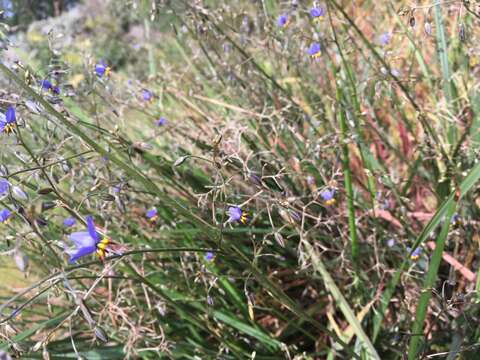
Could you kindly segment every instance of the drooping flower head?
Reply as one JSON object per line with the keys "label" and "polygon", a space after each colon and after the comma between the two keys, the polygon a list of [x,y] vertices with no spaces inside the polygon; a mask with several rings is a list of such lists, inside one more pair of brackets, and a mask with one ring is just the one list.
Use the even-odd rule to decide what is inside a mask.
{"label": "drooping flower head", "polygon": [[53,93],[57,95],[60,94],[60,90],[58,86],[54,86],[49,80],[45,79],[40,81],[39,82],[42,90],[47,91]]}
{"label": "drooping flower head", "polygon": [[15,127],[16,117],[15,110],[13,106],[9,105],[4,115],[5,116],[0,116],[0,132],[4,132],[4,133],[8,134],[12,133]]}
{"label": "drooping flower head", "polygon": [[215,257],[213,252],[209,251],[205,253],[204,258],[205,260],[209,262],[213,260],[214,258]]}
{"label": "drooping flower head", "polygon": [[152,92],[147,89],[142,89],[141,92],[142,99],[145,101],[149,101],[153,99],[153,95]]}
{"label": "drooping flower head", "polygon": [[335,190],[333,189],[325,189],[320,193],[320,197],[321,197],[325,205],[329,206],[335,204],[336,201],[334,197],[335,193]]}
{"label": "drooping flower head", "polygon": [[236,206],[231,206],[233,207],[229,207],[228,211],[229,217],[228,222],[240,222],[245,225],[248,221],[248,214],[241,209],[240,207]]}
{"label": "drooping flower head", "polygon": [[107,246],[111,243],[109,239],[105,237],[101,237],[96,230],[91,216],[86,216],[87,226],[87,231],[75,232],[69,235],[69,239],[74,243],[75,247],[67,250],[67,254],[70,256],[68,262],[71,263],[75,262],[79,258],[89,254],[96,253],[99,258],[103,260],[107,249]]}
{"label": "drooping flower head", "polygon": [[102,76],[108,77],[111,71],[111,68],[108,66],[106,64],[103,60],[95,65],[95,72],[97,76],[101,78]]}
{"label": "drooping flower head", "polygon": [[65,218],[63,222],[63,226],[69,228],[67,227],[72,227],[76,222],[75,218],[71,217],[66,217],[68,218]]}
{"label": "drooping flower head", "polygon": [[160,117],[159,119],[155,121],[155,125],[160,126],[162,126],[166,124],[167,122],[167,121],[164,117]]}
{"label": "drooping flower head", "polygon": [[148,210],[147,210],[145,215],[150,222],[155,222],[158,218],[157,212],[158,214],[158,212],[156,208],[152,208]]}
{"label": "drooping flower head", "polygon": [[277,26],[279,27],[286,28],[289,24],[289,18],[287,14],[281,14],[277,19]]}
{"label": "drooping flower head", "polygon": [[321,20],[324,16],[325,15],[325,11],[324,8],[320,7],[314,7],[309,10],[309,12],[310,16],[316,21],[317,21]]}
{"label": "drooping flower head", "polygon": [[321,55],[321,47],[319,43],[312,43],[308,49],[307,50],[307,54],[313,59],[318,59]]}
{"label": "drooping flower head", "polygon": [[[421,247],[417,247],[410,255],[410,259],[415,261],[418,260],[422,252],[422,248]],[[409,253],[413,250],[409,247],[406,248],[408,252]]]}
{"label": "drooping flower head", "polygon": [[7,222],[11,214],[11,213],[8,209],[4,208],[5,209],[0,210],[0,222],[3,223]]}
{"label": "drooping flower head", "polygon": [[379,36],[378,41],[381,46],[386,46],[389,42],[391,38],[391,33],[387,32],[384,32]]}

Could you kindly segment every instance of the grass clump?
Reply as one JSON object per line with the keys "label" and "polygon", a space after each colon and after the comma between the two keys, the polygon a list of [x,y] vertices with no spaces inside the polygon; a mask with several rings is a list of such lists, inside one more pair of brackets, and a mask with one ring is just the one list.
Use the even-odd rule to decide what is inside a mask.
{"label": "grass clump", "polygon": [[[5,121],[13,130],[9,136],[3,131],[1,205],[11,213],[2,220],[2,255],[11,256],[29,283],[2,290],[0,349],[18,357],[148,358],[369,359],[415,359],[431,355],[474,359],[479,336],[474,325],[478,310],[475,270],[478,266],[477,198],[480,167],[477,163],[478,112],[476,89],[478,72],[474,10],[464,4],[454,8],[446,4],[398,8],[365,0],[360,7],[331,0],[321,4],[264,1],[258,2],[105,2],[86,1],[75,10],[86,17],[67,13],[54,20],[63,25],[64,34],[47,22],[32,25],[29,33],[17,33],[7,61],[0,65]],[[16,119],[7,114],[11,105]]]}

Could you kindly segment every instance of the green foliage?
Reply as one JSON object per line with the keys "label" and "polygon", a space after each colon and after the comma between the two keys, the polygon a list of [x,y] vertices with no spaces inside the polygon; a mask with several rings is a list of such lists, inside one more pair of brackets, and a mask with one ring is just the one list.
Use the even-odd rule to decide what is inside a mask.
{"label": "green foliage", "polygon": [[[478,281],[468,270],[478,268],[478,179],[479,110],[477,95],[480,50],[476,49],[475,12],[460,12],[457,20],[446,16],[444,4],[431,6],[431,13],[367,1],[356,7],[333,0],[326,1],[322,19],[311,19],[310,4],[268,1],[255,2],[121,1],[97,2],[92,0],[55,18],[32,24],[26,32],[17,32],[7,60],[0,65],[3,111],[12,104],[18,117],[12,135],[2,133],[1,176],[10,183],[0,203],[14,214],[0,227],[4,240],[0,245],[2,256],[10,256],[23,275],[9,268],[0,306],[0,349],[21,358],[120,358],[323,359],[399,359],[408,353],[409,360],[445,352],[474,359],[480,333],[468,324],[478,316]],[[87,215],[92,215],[108,257],[83,256],[74,264],[67,263],[71,233],[84,231]],[[317,42],[323,51],[319,59],[311,59],[305,50]],[[60,88],[60,94],[39,84],[44,78]],[[280,14],[288,15],[287,27],[276,25]],[[67,216],[77,220],[71,228],[62,224]],[[386,31],[390,37],[382,44],[378,38]],[[99,75],[101,61],[110,68]]]}

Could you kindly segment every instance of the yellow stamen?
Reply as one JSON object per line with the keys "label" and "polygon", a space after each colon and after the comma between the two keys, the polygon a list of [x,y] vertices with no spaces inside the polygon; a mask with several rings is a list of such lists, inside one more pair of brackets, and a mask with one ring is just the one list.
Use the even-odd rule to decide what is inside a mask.
{"label": "yellow stamen", "polygon": [[111,68],[107,66],[105,70],[104,76],[105,75],[107,77],[108,77],[111,71]]}
{"label": "yellow stamen", "polygon": [[327,206],[330,206],[335,204],[336,202],[335,198],[333,198],[331,199],[327,200],[323,203]]}
{"label": "yellow stamen", "polygon": [[312,59],[316,59],[320,57],[322,54],[320,51],[312,55],[311,56]]}
{"label": "yellow stamen", "polygon": [[242,213],[242,214],[240,218],[240,222],[243,224],[246,224],[248,220],[248,214],[243,212]]}
{"label": "yellow stamen", "polygon": [[15,127],[14,123],[9,123],[5,124],[3,131],[5,133],[8,135],[12,133],[13,133],[13,131]]}

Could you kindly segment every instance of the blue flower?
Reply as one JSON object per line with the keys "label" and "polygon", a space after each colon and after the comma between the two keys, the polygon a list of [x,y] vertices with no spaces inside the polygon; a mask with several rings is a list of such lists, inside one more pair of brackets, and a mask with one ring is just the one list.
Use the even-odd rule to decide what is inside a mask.
{"label": "blue flower", "polygon": [[315,7],[314,7],[310,9],[309,13],[311,17],[315,20],[320,20],[325,14],[325,12],[324,8],[320,7],[321,8]]}
{"label": "blue flower", "polygon": [[289,20],[288,15],[284,14],[282,14],[278,17],[277,22],[277,26],[280,27],[287,27],[289,23]]}
{"label": "blue flower", "polygon": [[[416,261],[420,256],[422,252],[422,248],[421,247],[417,247],[410,255],[410,259]],[[409,247],[407,247],[406,250],[410,253],[412,249]]]}
{"label": "blue flower", "polygon": [[4,195],[8,192],[10,184],[8,181],[2,178],[0,178],[0,195]]}
{"label": "blue flower", "polygon": [[213,260],[214,258],[214,253],[209,251],[210,252],[206,252],[204,256],[204,259],[209,262]]}
{"label": "blue flower", "polygon": [[49,80],[45,79],[40,81],[39,82],[42,90],[54,93],[55,94],[60,94],[60,90],[58,86],[54,86]]}
{"label": "blue flower", "polygon": [[142,99],[145,101],[149,101],[153,99],[153,93],[146,89],[142,89],[141,91]]}
{"label": "blue flower", "polygon": [[11,214],[11,212],[7,209],[5,208],[0,211],[0,222],[2,223],[6,222],[9,218]]}
{"label": "blue flower", "polygon": [[105,76],[106,77],[110,74],[111,70],[112,69],[108,66],[106,64],[104,61],[100,61],[102,62],[96,64],[95,67],[95,72],[97,76],[101,78],[101,77]]}
{"label": "blue flower", "polygon": [[14,131],[13,130],[15,126],[16,118],[15,110],[13,106],[9,105],[11,106],[8,106],[4,116],[0,116],[0,132],[6,132],[4,133],[9,134]]}
{"label": "blue flower", "polygon": [[228,211],[229,217],[228,222],[240,222],[244,224],[248,223],[248,215],[246,212],[242,211],[240,207],[236,206],[231,206],[233,207],[229,207]]}
{"label": "blue flower", "polygon": [[164,117],[160,117],[159,119],[155,121],[155,123],[157,126],[161,126],[165,125],[167,121]]}
{"label": "blue flower", "polygon": [[336,201],[334,197],[335,193],[335,190],[333,189],[325,189],[320,193],[320,197],[321,197],[325,205],[329,206],[334,204]]}
{"label": "blue flower", "polygon": [[75,218],[72,217],[68,217],[64,219],[63,223],[64,227],[69,227],[73,226],[76,222]]}
{"label": "blue flower", "polygon": [[307,53],[312,59],[316,59],[320,57],[321,55],[321,47],[319,43],[312,43],[308,49],[307,48]]}
{"label": "blue flower", "polygon": [[158,219],[157,210],[156,208],[152,208],[152,209],[147,210],[145,215],[149,221],[154,222]]}
{"label": "blue flower", "polygon": [[73,243],[75,247],[66,251],[69,256],[70,256],[68,261],[70,264],[75,262],[79,258],[96,252],[99,258],[103,260],[107,246],[110,242],[110,240],[106,238],[102,239],[95,229],[92,216],[86,216],[87,226],[87,231],[75,232],[70,235],[69,238]]}
{"label": "blue flower", "polygon": [[462,223],[462,221],[458,213],[454,213],[451,218],[450,221],[453,226],[460,226]]}
{"label": "blue flower", "polygon": [[387,45],[389,42],[391,38],[391,34],[389,32],[385,32],[379,36],[379,40],[378,40],[380,45],[383,46]]}

